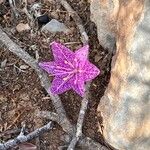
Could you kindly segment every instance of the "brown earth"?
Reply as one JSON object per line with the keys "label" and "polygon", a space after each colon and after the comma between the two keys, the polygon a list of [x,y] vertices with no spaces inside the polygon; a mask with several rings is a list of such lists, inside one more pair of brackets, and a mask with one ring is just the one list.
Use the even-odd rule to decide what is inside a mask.
{"label": "brown earth", "polygon": [[[48,95],[42,87],[36,74],[32,68],[27,68],[23,71],[19,69],[21,65],[25,65],[25,63],[10,52],[2,44],[0,47],[0,62],[3,62],[6,58],[7,60],[5,67],[0,70],[0,141],[6,141],[11,138],[15,137],[18,133],[5,135],[1,134],[9,130],[13,131],[16,129],[21,128],[21,123],[25,121],[28,132],[32,131],[38,127],[42,126],[49,121],[45,119],[38,118],[34,115],[35,110],[40,110],[55,111]],[[49,48],[49,43],[55,40],[65,43],[70,48],[74,50],[82,45],[80,38],[79,30],[73,20],[65,9],[57,3],[53,4],[46,1],[43,2],[42,11],[43,13],[47,13],[51,19],[54,18],[62,22],[70,28],[71,32],[67,35],[63,33],[51,34],[44,34],[40,32],[40,28],[37,30],[36,27],[32,37],[31,32],[27,32],[17,33],[14,29],[18,23],[22,22],[27,23],[27,19],[25,15],[21,13],[21,17],[17,20],[11,19],[13,18],[7,1],[4,3],[0,4],[0,24],[14,41],[16,42],[23,48],[33,57],[35,57],[35,51],[39,52],[40,60],[47,60],[52,59],[52,54]],[[90,61],[96,65],[97,67],[101,69],[101,75],[94,79],[91,86],[90,90],[91,96],[89,100],[89,104],[88,109],[84,123],[83,131],[85,135],[90,137],[103,144],[103,138],[97,126],[102,125],[102,119],[100,115],[96,111],[100,100],[103,95],[108,83],[110,75],[110,59],[109,55],[108,50],[104,50],[99,43],[97,37],[96,26],[90,20],[90,16],[89,3],[85,0],[70,0],[68,1],[75,11],[78,13],[82,20],[87,33],[90,39]],[[65,144],[62,138],[64,133],[61,128],[56,124],[54,129],[48,133],[46,133],[39,138],[39,140],[33,140],[33,143],[40,143],[40,150],[56,150],[60,146]],[[62,101],[68,116],[71,122],[75,125],[77,120],[81,102],[81,98],[71,90],[61,95]]]}

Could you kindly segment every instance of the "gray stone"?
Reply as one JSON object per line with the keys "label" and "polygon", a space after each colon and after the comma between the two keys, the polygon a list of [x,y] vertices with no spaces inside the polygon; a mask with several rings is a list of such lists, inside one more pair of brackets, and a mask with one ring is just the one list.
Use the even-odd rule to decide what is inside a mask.
{"label": "gray stone", "polygon": [[41,31],[44,32],[52,32],[50,33],[62,32],[67,33],[71,31],[69,30],[68,27],[65,26],[64,23],[60,23],[60,22],[54,19],[51,20],[51,21],[44,26],[42,27]]}
{"label": "gray stone", "polygon": [[[99,37],[100,42],[104,47],[108,47],[112,44],[107,40],[106,35],[108,35],[111,37],[116,37],[116,54],[113,58],[110,82],[106,91],[102,99],[101,100],[97,110],[102,115],[104,128],[103,133],[106,141],[116,148],[123,150],[150,150],[150,1],[148,0],[92,0],[91,5],[94,17],[93,17],[97,26]],[[108,28],[111,24],[114,28]]]}
{"label": "gray stone", "polygon": [[[114,17],[110,18],[110,14],[111,14],[113,10],[113,6],[111,4],[110,0],[91,0],[90,8],[91,14],[91,19],[97,26],[98,38],[100,43],[103,47],[112,51],[114,50],[115,46],[115,29],[115,20],[114,22],[113,18]],[[111,18],[111,22],[110,20]]]}

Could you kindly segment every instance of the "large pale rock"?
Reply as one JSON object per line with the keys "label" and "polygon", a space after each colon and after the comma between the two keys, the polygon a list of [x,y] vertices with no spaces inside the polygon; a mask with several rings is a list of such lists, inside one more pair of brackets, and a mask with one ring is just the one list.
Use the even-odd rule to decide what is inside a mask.
{"label": "large pale rock", "polygon": [[97,24],[98,40],[99,38],[100,43],[103,47],[108,49],[113,50],[115,45],[115,33],[116,29],[115,22],[115,17],[117,17],[113,14],[116,14],[116,10],[118,10],[118,5],[113,5],[111,0],[91,0],[90,6],[91,10],[91,20]]}
{"label": "large pale rock", "polygon": [[[103,117],[104,132],[104,136],[107,141],[113,146],[118,149],[133,150],[150,150],[150,0],[93,0],[91,2],[91,6],[92,18],[94,15],[95,19],[93,20],[101,20],[101,24],[97,21],[95,22],[97,26],[98,30],[106,31],[108,35],[114,34],[116,41],[116,53],[113,58],[111,75],[110,82],[106,91],[98,107],[98,111],[100,111]],[[108,42],[105,35],[98,31],[99,37],[101,43],[105,48],[105,43],[101,42],[102,37]],[[103,25],[109,26],[109,24],[114,26],[113,29],[103,30]],[[102,19],[103,15],[107,17],[103,21]],[[111,12],[107,11],[110,7]],[[102,6],[104,10],[101,11]],[[96,7],[95,11],[93,6]],[[110,5],[110,1],[112,2]]]}

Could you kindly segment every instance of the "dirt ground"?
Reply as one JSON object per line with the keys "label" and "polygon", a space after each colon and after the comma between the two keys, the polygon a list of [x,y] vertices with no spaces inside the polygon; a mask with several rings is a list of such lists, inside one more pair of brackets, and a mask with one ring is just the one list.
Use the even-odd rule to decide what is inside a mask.
{"label": "dirt ground", "polygon": [[[0,62],[7,61],[4,67],[0,69],[0,137],[0,141],[6,141],[11,138],[17,136],[17,129],[21,129],[21,123],[25,121],[28,132],[32,131],[38,127],[42,126],[48,122],[48,120],[36,117],[34,112],[37,110],[55,111],[53,106],[51,100],[46,92],[42,87],[36,74],[32,68],[26,66],[26,69],[22,70],[18,69],[23,65],[27,65],[25,63],[10,52],[2,44],[0,47]],[[68,13],[60,4],[56,3],[50,3],[46,1],[42,1],[42,13],[48,14],[50,19],[56,19],[62,22],[71,29],[71,32],[67,34],[61,33],[54,34],[50,33],[49,34],[45,34],[41,32],[41,28],[36,26],[36,30],[31,34],[30,30],[18,33],[15,30],[16,25],[21,22],[28,23],[27,17],[22,13],[20,13],[21,15],[17,20],[13,19],[11,11],[7,1],[4,3],[0,4],[0,24],[10,36],[12,40],[16,42],[23,48],[33,57],[35,58],[37,50],[40,57],[39,61],[44,60],[44,61],[52,59],[52,53],[49,47],[49,43],[55,40],[66,44],[70,48],[74,50],[83,45],[82,44],[80,38],[79,30],[73,20]],[[100,115],[96,111],[101,98],[103,95],[108,83],[110,75],[110,59],[108,56],[108,51],[102,48],[98,41],[97,37],[96,26],[90,20],[90,12],[89,3],[85,0],[68,0],[68,1],[75,11],[78,13],[82,20],[87,33],[90,39],[89,43],[90,45],[90,61],[96,65],[101,71],[101,75],[94,79],[91,86],[90,90],[91,96],[90,96],[88,109],[84,123],[83,130],[84,134],[103,144],[103,136],[101,135],[99,125],[102,124],[102,119]],[[60,127],[57,124],[54,129],[48,133],[46,133],[37,140],[33,140],[33,143],[38,143],[41,150],[57,150],[59,146],[64,145],[63,136],[64,133]],[[77,94],[72,91],[68,91],[61,95],[60,95],[66,111],[69,118],[72,123],[76,124],[80,107],[81,102],[81,98]],[[6,134],[5,135],[6,131],[16,131],[11,133]]]}

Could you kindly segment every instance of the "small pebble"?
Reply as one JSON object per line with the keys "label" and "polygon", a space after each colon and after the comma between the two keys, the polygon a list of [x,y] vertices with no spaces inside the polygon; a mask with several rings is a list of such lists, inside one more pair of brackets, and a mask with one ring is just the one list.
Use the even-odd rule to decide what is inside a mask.
{"label": "small pebble", "polygon": [[19,32],[27,31],[31,29],[28,23],[24,24],[25,23],[20,23],[16,26],[16,30]]}
{"label": "small pebble", "polygon": [[25,65],[21,65],[20,68],[21,70],[25,70],[29,68],[29,66]]}
{"label": "small pebble", "polygon": [[38,23],[40,25],[47,24],[49,21],[50,20],[47,14],[37,17]]}
{"label": "small pebble", "polygon": [[55,19],[52,19],[51,21],[44,26],[42,27],[41,31],[44,32],[49,32],[53,33],[60,32],[69,33],[70,31],[70,30],[65,24],[60,22]]}

